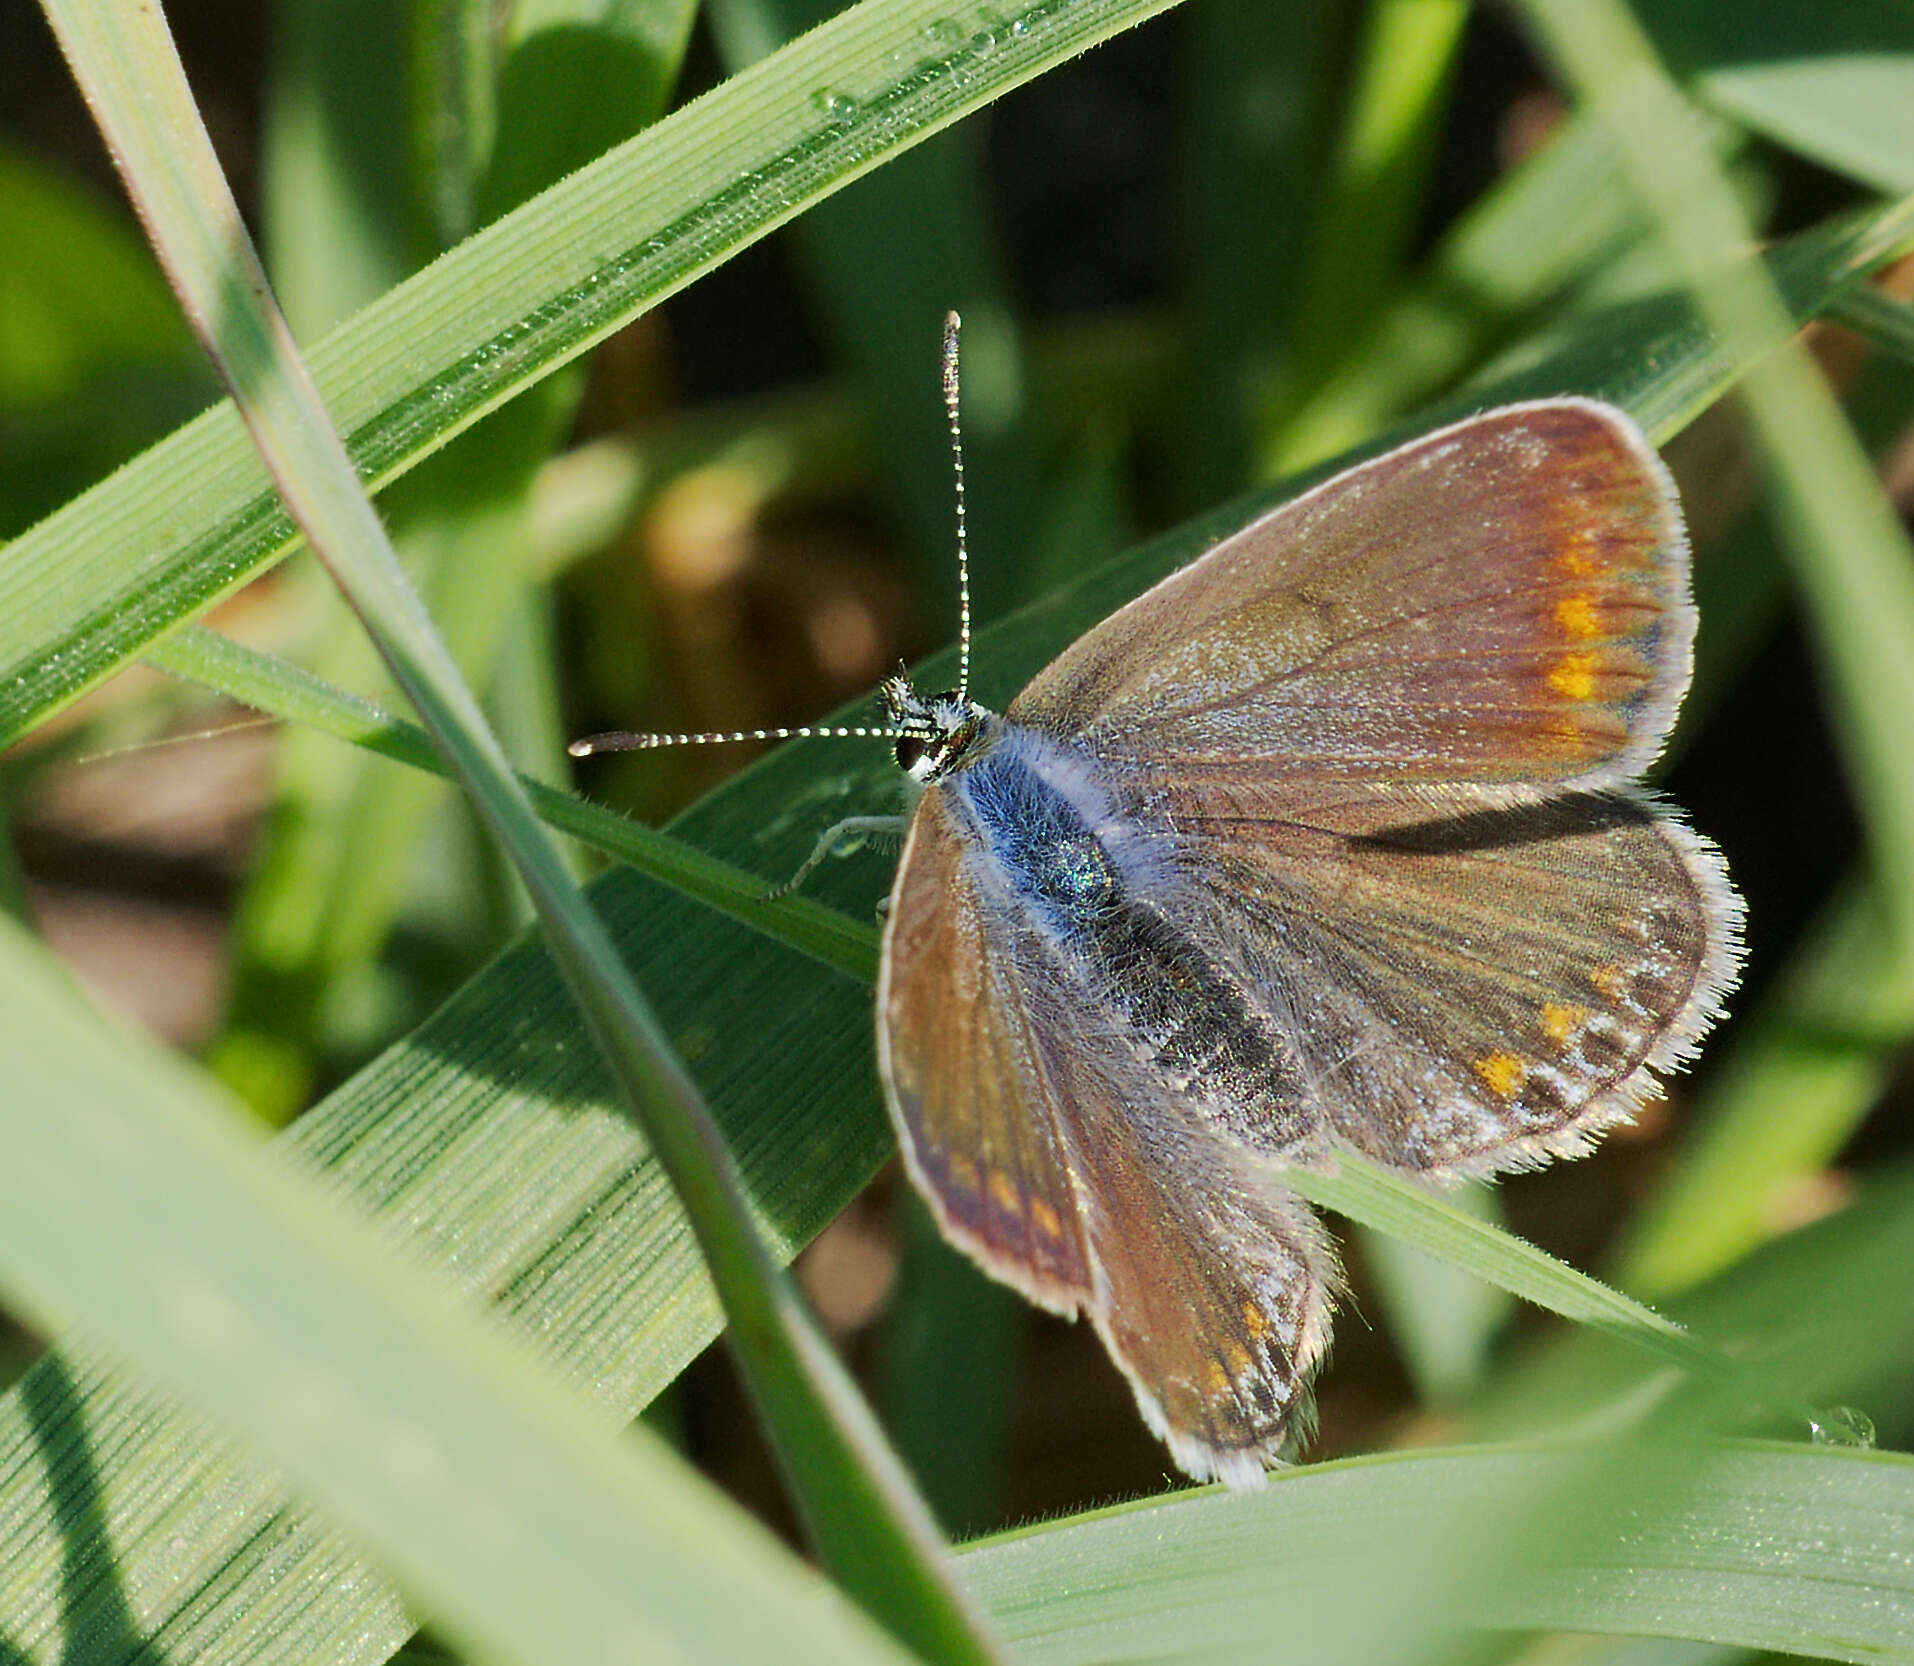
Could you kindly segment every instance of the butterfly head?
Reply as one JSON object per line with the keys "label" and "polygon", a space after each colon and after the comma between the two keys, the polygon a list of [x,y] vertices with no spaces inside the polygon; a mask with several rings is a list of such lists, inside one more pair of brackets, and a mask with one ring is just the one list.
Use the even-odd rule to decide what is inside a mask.
{"label": "butterfly head", "polygon": [[880,689],[880,699],[899,766],[917,785],[930,785],[971,759],[995,730],[999,719],[960,691],[948,691],[929,697],[920,694],[901,672],[885,680]]}

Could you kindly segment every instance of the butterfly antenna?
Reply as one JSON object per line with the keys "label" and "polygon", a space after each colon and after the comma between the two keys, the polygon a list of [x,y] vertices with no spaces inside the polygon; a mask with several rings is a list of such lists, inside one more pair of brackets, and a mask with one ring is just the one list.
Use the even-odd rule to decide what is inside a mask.
{"label": "butterfly antenna", "polygon": [[[586,736],[568,743],[567,751],[572,757],[581,758],[609,752],[805,738],[903,739],[916,737],[917,732],[890,726],[803,726],[679,734],[615,731]],[[968,700],[971,632],[964,469],[959,404],[959,315],[954,309],[946,315],[942,357],[942,380],[953,458],[956,511],[956,543],[959,589],[959,701]]]}
{"label": "butterfly antenna", "polygon": [[717,732],[671,734],[621,731],[596,734],[572,741],[566,749],[571,756],[581,758],[607,752],[803,738],[903,738],[903,732],[893,727],[851,726],[800,726]]}
{"label": "butterfly antenna", "polygon": [[946,314],[942,359],[942,385],[948,420],[954,471],[956,518],[956,548],[959,590],[959,662],[958,701],[967,701],[971,642],[971,625],[968,568],[966,504],[959,399],[959,349],[960,315],[954,309]]}

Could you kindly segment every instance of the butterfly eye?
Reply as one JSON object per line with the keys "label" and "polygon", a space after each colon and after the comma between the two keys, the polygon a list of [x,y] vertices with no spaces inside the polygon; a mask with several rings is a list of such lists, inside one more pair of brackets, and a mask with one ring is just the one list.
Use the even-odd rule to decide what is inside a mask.
{"label": "butterfly eye", "polygon": [[927,742],[919,737],[907,735],[897,738],[895,746],[895,754],[899,767],[908,773],[913,772],[928,750]]}

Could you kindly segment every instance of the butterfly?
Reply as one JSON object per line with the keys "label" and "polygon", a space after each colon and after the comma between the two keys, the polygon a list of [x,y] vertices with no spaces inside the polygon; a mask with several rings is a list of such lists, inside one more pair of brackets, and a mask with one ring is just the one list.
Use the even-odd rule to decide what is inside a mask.
{"label": "butterfly", "polygon": [[[1582,1154],[1693,1052],[1738,974],[1742,909],[1718,851],[1641,786],[1688,688],[1694,623],[1685,532],[1671,477],[1625,413],[1568,396],[1488,410],[1351,468],[1234,533],[1078,638],[997,714],[968,695],[968,628],[958,690],[925,697],[901,675],[882,686],[885,721],[881,733],[918,789],[884,924],[876,1014],[879,1070],[907,1170],[949,1240],[1043,1309],[1089,1319],[1177,1466],[1193,1478],[1254,1487],[1308,1429],[1310,1379],[1328,1347],[1338,1264],[1323,1226],[1284,1175],[1352,1153],[1408,1177],[1449,1182]],[[946,336],[946,397],[955,427],[955,319]]]}

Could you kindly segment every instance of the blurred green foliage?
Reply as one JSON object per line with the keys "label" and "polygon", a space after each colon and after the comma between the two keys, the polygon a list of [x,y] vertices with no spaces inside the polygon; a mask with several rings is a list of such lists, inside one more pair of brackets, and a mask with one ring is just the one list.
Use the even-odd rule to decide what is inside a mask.
{"label": "blurred green foliage", "polygon": [[[496,369],[514,400],[442,447],[423,338],[381,336],[362,312],[408,276],[448,319],[480,304],[429,262],[502,216],[503,268],[560,312],[574,292],[546,269],[622,255],[590,171],[540,194],[693,95],[760,64],[828,13],[798,0],[714,0],[701,25],[682,0],[476,5],[282,0],[261,82],[226,87],[230,105],[259,108],[257,223],[295,329],[387,377],[352,437],[379,433],[382,506],[421,592],[529,775],[563,782],[562,736],[604,724],[678,730],[806,721],[949,633],[951,505],[934,366],[942,310],[966,312],[966,404],[982,696],[999,701],[1075,632],[1309,470],[1455,409],[1548,389],[1627,404],[1671,450],[1696,533],[1704,634],[1672,790],[1726,849],[1751,901],[1753,959],[1744,1009],[1647,1139],[1506,1187],[1483,1207],[1830,1407],[1857,1404],[1893,1445],[1914,1426],[1906,1071],[1914,975],[1875,876],[1908,856],[1872,785],[1827,763],[1857,718],[1778,551],[1800,535],[1720,396],[1746,361],[1720,358],[1598,112],[1576,107],[1508,15],[1440,0],[1193,1],[860,178],[856,143],[889,143],[852,37],[801,119],[828,128],[827,197],[775,238],[580,356],[599,320]],[[1008,1631],[1044,1658],[1125,1658],[1636,1660],[1636,1643],[1536,1641],[1516,1628],[1665,1635],[1671,1662],[1771,1648],[1839,1659],[1914,1659],[1909,1587],[1875,1553],[1914,1522],[1914,1486],[1895,1457],[1821,1453],[1833,1515],[1813,1518],[1727,1409],[1593,1332],[1532,1323],[1481,1282],[1386,1239],[1358,1239],[1356,1303],[1322,1387],[1326,1449],[1365,1454],[1461,1435],[1496,1445],[1301,1472],[1256,1504],[1162,1503],[989,1545],[976,1566]],[[414,770],[346,748],[315,724],[280,737],[244,882],[230,898],[230,995],[206,1057],[300,1156],[405,1232],[604,1404],[630,1414],[676,1381],[691,1450],[753,1501],[766,1489],[698,1354],[716,1318],[677,1215],[623,1129],[506,883],[457,802]],[[132,220],[25,131],[0,132],[0,530],[19,533],[58,508],[153,555],[137,611],[41,530],[0,553],[12,753],[0,793],[33,872],[36,795],[173,691],[127,683],[68,713],[69,699],[284,547],[276,532],[186,578],[197,504],[95,484],[214,395]],[[70,1658],[382,1658],[413,1622],[323,1523],[80,1355],[43,1361],[0,1406],[0,1658],[54,1659],[65,1627],[94,1640]],[[1914,385],[1905,276],[1868,276],[1914,238],[1914,17],[1892,0],[1640,0],[1633,10],[1693,105],[1694,131],[1761,235],[1795,317],[1840,316],[1863,336],[1816,339],[1848,420],[1905,495]],[[879,1290],[847,1320],[897,1436],[949,1526],[968,1533],[1160,1485],[1161,1460],[1086,1337],[1033,1320],[908,1218],[867,1246]],[[810,1242],[885,1161],[864,987],[653,880],[617,871],[595,889],[724,1124],[781,1249]],[[820,744],[783,750],[683,815],[681,836],[775,882],[836,815],[890,807],[886,760]],[[250,631],[334,683],[384,696],[354,623],[297,560],[248,592]],[[736,761],[705,754],[606,765],[593,787],[660,817]],[[885,871],[870,855],[821,873],[816,894],[863,924]],[[201,1509],[190,1577],[167,1561],[182,1489]],[[1428,1634],[1428,1591],[1506,1568]],[[1578,1467],[1570,1435],[1638,1438]],[[164,455],[189,488],[200,437]],[[241,49],[194,79],[256,73]],[[973,39],[932,17],[925,51]],[[1657,1522],[1638,1563],[1622,1520]],[[64,623],[34,609],[66,583]],[[1787,1536],[1823,1534],[1825,1566]]]}

